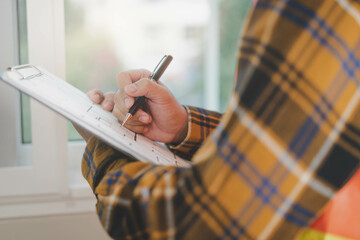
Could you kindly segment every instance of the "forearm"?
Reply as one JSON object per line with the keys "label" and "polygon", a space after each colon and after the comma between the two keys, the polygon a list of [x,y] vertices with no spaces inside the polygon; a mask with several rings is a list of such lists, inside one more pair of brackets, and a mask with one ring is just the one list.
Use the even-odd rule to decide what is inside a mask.
{"label": "forearm", "polygon": [[100,182],[102,181],[106,174],[110,173],[113,171],[115,171],[128,163],[136,161],[107,145],[95,137],[91,137],[88,141],[82,160],[82,173],[84,177],[88,182],[94,193],[96,194],[96,189]]}
{"label": "forearm", "polygon": [[160,235],[169,233],[162,233],[162,229],[172,229],[174,219],[167,219],[170,215],[176,218],[181,217],[183,209],[189,208],[184,198],[186,189],[184,183],[179,185],[180,179],[184,182],[190,182],[193,174],[193,169],[158,166],[138,161],[129,160],[123,155],[117,152],[96,138],[91,138],[88,144],[86,152],[83,159],[82,166],[83,173],[93,190],[98,200],[96,207],[99,217],[106,231],[114,238],[161,239]]}
{"label": "forearm", "polygon": [[[87,180],[94,191],[101,180],[107,172],[115,171],[128,163],[136,161],[100,141],[96,137],[91,137],[88,142],[83,158],[82,165],[82,171],[84,176]],[[177,145],[168,145],[171,150],[187,159],[191,159],[194,154],[208,137],[212,133],[219,123],[222,114],[216,112],[190,106],[186,106],[185,108],[188,114],[188,132],[186,137],[182,142]]]}

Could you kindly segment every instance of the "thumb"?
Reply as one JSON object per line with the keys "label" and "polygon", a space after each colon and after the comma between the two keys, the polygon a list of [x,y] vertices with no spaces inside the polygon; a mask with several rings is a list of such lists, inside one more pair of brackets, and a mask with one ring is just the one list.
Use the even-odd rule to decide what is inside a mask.
{"label": "thumb", "polygon": [[155,100],[161,96],[164,92],[164,90],[162,86],[148,79],[141,79],[141,80],[126,86],[124,90],[129,95],[133,97],[145,96],[149,99]]}

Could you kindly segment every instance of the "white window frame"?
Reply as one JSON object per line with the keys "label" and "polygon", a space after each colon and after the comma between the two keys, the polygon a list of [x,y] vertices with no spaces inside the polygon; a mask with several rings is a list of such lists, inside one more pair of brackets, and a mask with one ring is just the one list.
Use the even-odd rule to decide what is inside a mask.
{"label": "white window frame", "polygon": [[[2,113],[0,116],[1,127],[0,146],[0,158],[3,165],[7,165],[18,164],[15,160],[17,155],[16,150],[16,140],[18,137],[16,130],[16,122],[17,118],[16,107],[19,103],[14,100],[17,98],[17,93],[10,87],[4,83],[0,83],[0,98],[1,96],[0,107]],[[0,46],[0,71],[4,70],[8,66],[16,64],[17,60],[17,52],[15,47],[16,43],[15,40],[16,36],[16,32],[14,32],[14,7],[12,1],[0,1],[0,28],[3,35]]]}
{"label": "white window frame", "polygon": [[[30,167],[16,167],[0,168],[0,182],[1,196],[7,196],[52,193],[57,192],[58,184],[56,176],[58,173],[56,163],[56,158],[49,154],[57,154],[56,142],[53,140],[56,133],[53,131],[43,131],[43,127],[53,129],[47,124],[52,124],[48,121],[50,114],[43,112],[43,111],[39,104],[32,102],[31,104],[33,109],[32,116],[32,127],[34,131],[42,129],[41,130],[38,136],[34,136],[33,140],[32,163]],[[2,21],[10,24],[6,27],[9,34],[5,36],[8,38],[8,46],[2,46],[10,48],[7,51],[11,60],[10,64],[13,64],[17,62],[17,34],[16,9],[16,5],[15,1],[5,0],[2,3],[4,8],[0,8],[6,13],[6,8],[9,8],[6,17],[12,21]],[[16,145],[16,153],[15,155],[13,149],[11,155],[5,156],[9,161],[16,161],[23,146],[20,146],[17,139]],[[14,98],[18,98],[18,94],[11,89],[12,93],[7,102],[11,102],[13,109],[19,109],[14,107],[19,102]],[[12,136],[16,136],[19,140],[19,133],[15,131],[15,134],[7,136],[3,134],[3,138]],[[19,113],[17,112],[11,112],[12,117],[18,117]],[[11,125],[11,130],[7,131],[13,131],[17,128]],[[44,117],[46,124],[42,124],[42,117]],[[47,137],[47,140],[40,140]],[[49,150],[51,151],[45,151],[45,149]],[[19,121],[14,121],[14,123]]]}
{"label": "white window frame", "polygon": [[[31,100],[31,118],[32,142],[31,146],[21,143],[20,126],[20,110],[19,93],[9,87],[2,84],[0,92],[6,98],[6,104],[0,105],[2,111],[7,113],[1,116],[2,123],[1,130],[3,134],[1,140],[10,138],[12,148],[0,156],[10,162],[16,161],[20,155],[32,153],[31,165],[26,167],[18,166],[0,168],[0,219],[84,212],[94,212],[95,199],[89,186],[71,187],[68,181],[68,149],[66,120],[35,101]],[[63,0],[27,0],[27,20],[29,52],[29,63],[43,66],[50,71],[63,78],[65,77],[64,17],[64,11]],[[0,25],[3,35],[0,49],[1,57],[0,66],[2,70],[9,66],[18,65],[18,48],[16,0],[2,0],[0,4],[0,21],[7,24]]]}
{"label": "white window frame", "polygon": [[[32,144],[21,144],[19,93],[6,86],[0,85],[0,94],[10,100],[6,104],[0,103],[0,109],[6,110],[8,117],[0,116],[2,133],[12,137],[9,141],[13,142],[13,148],[7,149],[7,155],[1,153],[9,162],[14,161],[23,155],[30,156],[32,163],[29,167],[12,167],[0,168],[0,219],[84,212],[94,212],[95,198],[88,184],[81,184],[77,186],[70,186],[68,178],[69,172],[68,162],[80,161],[85,145],[83,141],[67,142],[67,124],[65,119],[33,100],[30,100],[31,116]],[[65,79],[65,49],[64,26],[64,0],[27,0],[28,55],[30,64],[40,65],[62,78]],[[219,110],[219,71],[218,59],[219,55],[218,16],[218,10],[219,0],[208,0],[210,5],[211,21],[206,32],[207,46],[205,55],[205,76],[207,80],[204,97],[207,109]],[[0,24],[0,30],[4,34],[0,45],[0,53],[2,57],[0,61],[0,71],[6,67],[18,64],[18,46],[16,0],[1,0],[0,7],[0,21],[8,25]],[[0,144],[4,138],[0,138]]]}

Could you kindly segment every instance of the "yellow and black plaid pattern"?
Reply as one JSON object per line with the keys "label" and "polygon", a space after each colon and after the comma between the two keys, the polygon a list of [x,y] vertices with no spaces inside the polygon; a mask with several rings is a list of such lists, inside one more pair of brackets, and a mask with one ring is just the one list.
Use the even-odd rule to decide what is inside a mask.
{"label": "yellow and black plaid pattern", "polygon": [[293,239],[315,219],[328,201],[359,168],[360,118],[360,94],[359,90],[360,64],[360,7],[358,1],[340,0],[309,1],[282,0],[274,1],[264,0],[258,2],[251,13],[240,45],[235,89],[227,110],[219,122],[219,114],[195,108],[189,108],[189,132],[185,142],[171,148],[191,158],[194,163],[192,168],[181,168],[157,166],[129,159],[95,138],[91,138],[84,154],[82,170],[98,199],[97,209],[100,220],[110,235],[117,239]]}
{"label": "yellow and black plaid pattern", "polygon": [[169,144],[168,146],[173,152],[182,157],[186,159],[191,159],[196,151],[200,148],[203,143],[204,139],[206,139],[215,129],[218,126],[221,116],[219,113],[191,106],[184,106],[188,114],[188,132],[187,136],[183,142],[175,146]]}

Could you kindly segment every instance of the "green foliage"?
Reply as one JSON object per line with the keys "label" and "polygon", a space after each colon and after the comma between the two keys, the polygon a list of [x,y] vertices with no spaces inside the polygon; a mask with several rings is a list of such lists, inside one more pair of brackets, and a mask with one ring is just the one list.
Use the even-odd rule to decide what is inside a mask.
{"label": "green foliage", "polygon": [[[17,3],[18,28],[19,50],[19,64],[28,64],[28,44],[27,27],[26,0],[18,0]],[[22,140],[23,143],[31,143],[32,136],[31,127],[30,103],[30,98],[21,92],[20,96],[21,110],[21,118]]]}

